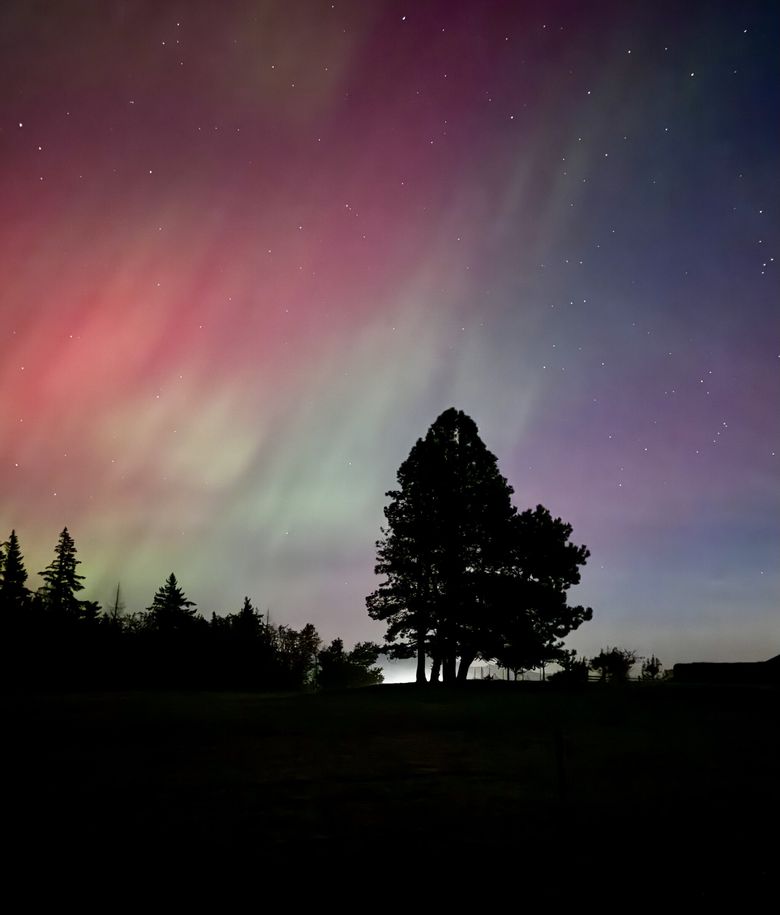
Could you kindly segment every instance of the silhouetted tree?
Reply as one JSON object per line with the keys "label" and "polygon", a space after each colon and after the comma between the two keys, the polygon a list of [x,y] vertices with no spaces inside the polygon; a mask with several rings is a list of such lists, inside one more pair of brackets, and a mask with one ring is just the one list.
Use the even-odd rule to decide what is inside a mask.
{"label": "silhouetted tree", "polygon": [[601,681],[622,682],[627,680],[631,669],[638,659],[635,651],[616,647],[608,647],[590,660],[590,668],[600,674]]}
{"label": "silhouetted tree", "polygon": [[317,681],[322,688],[369,686],[383,682],[382,668],[374,666],[380,653],[380,647],[370,642],[357,643],[351,652],[345,652],[342,639],[335,639],[329,646],[319,651],[317,658],[318,662]]}
{"label": "silhouetted tree", "polygon": [[249,597],[245,596],[243,604],[239,612],[234,616],[234,624],[236,631],[240,633],[241,637],[252,639],[256,637],[264,626],[262,617],[252,603]]}
{"label": "silhouetted tree", "polygon": [[148,622],[153,629],[164,632],[169,632],[184,629],[191,625],[195,619],[195,603],[187,598],[178,584],[175,574],[172,572],[163,586],[158,589],[148,610]]}
{"label": "silhouetted tree", "polygon": [[[245,597],[242,607],[238,612],[224,616],[213,615],[210,627],[212,637],[213,669],[219,685],[228,685],[244,689],[287,685],[278,654],[276,633],[265,621],[262,614],[257,611],[249,597]],[[285,684],[279,683],[284,678]]]}
{"label": "silhouetted tree", "polygon": [[2,572],[0,576],[0,612],[7,626],[10,617],[16,617],[29,601],[30,593],[25,584],[28,578],[16,533],[13,529],[6,544],[3,544],[2,555],[3,553]]}
{"label": "silhouetted tree", "polygon": [[77,573],[76,569],[80,562],[76,557],[75,543],[66,526],[61,533],[54,550],[55,558],[41,574],[44,582],[38,592],[47,613],[61,620],[77,621],[86,608],[87,616],[94,617],[94,603],[87,609],[82,601],[77,598],[76,594],[83,589],[84,576]]}
{"label": "silhouetted tree", "polygon": [[279,684],[291,688],[301,688],[310,684],[314,676],[317,653],[320,643],[320,639],[315,627],[311,624],[306,624],[300,632],[280,624],[274,632],[274,638],[281,676]]}
{"label": "silhouetted tree", "polygon": [[399,489],[388,492],[391,502],[385,509],[387,524],[378,543],[376,572],[386,579],[366,601],[371,618],[386,621],[390,656],[417,656],[417,682],[425,682],[425,654],[433,657],[432,681],[437,679],[440,667],[447,682],[456,678],[456,656],[461,660],[456,679],[465,680],[470,663],[480,655],[517,671],[555,658],[565,635],[593,615],[590,608],[568,606],[566,590],[580,581],[579,568],[589,556],[588,549],[567,542],[572,529],[541,506],[518,515],[511,503],[512,488],[498,470],[496,458],[486,448],[472,419],[454,408],[443,412],[398,470]]}
{"label": "silhouetted tree", "polygon": [[587,683],[590,665],[586,658],[578,658],[576,650],[564,650],[558,655],[557,662],[562,669],[550,675],[549,680],[552,682],[575,685]]}
{"label": "silhouetted tree", "polygon": [[366,601],[371,617],[388,623],[386,638],[392,647],[401,638],[417,655],[417,681],[425,682],[425,653],[430,653],[441,666],[446,682],[455,679],[456,657],[460,656],[464,673],[479,650],[479,606],[484,600],[479,591],[484,579],[500,565],[501,551],[514,510],[511,504],[512,489],[498,470],[496,459],[481,442],[475,422],[463,412],[451,408],[440,415],[424,437],[417,442],[397,473],[399,489],[388,492],[391,502],[385,509],[387,524],[378,543],[376,572],[387,579]]}
{"label": "silhouetted tree", "polygon": [[114,600],[106,612],[107,618],[114,624],[119,625],[125,614],[126,607],[121,595],[121,584],[118,582],[115,594]]}
{"label": "silhouetted tree", "polygon": [[529,509],[513,518],[507,548],[507,562],[496,582],[501,592],[493,603],[494,618],[489,628],[497,644],[491,653],[501,664],[511,669],[542,666],[551,661],[560,662],[564,656],[562,639],[592,617],[592,610],[580,605],[570,606],[567,601],[567,590],[580,582],[580,566],[584,565],[589,555],[587,548],[569,542],[572,526],[553,516],[544,506],[539,505],[534,509]]}
{"label": "silhouetted tree", "polygon": [[640,677],[644,680],[655,680],[660,678],[662,671],[663,665],[659,659],[654,654],[647,658],[643,659]]}
{"label": "silhouetted tree", "polygon": [[[247,596],[238,612],[218,616],[213,613],[210,624],[196,612],[195,603],[187,598],[173,573],[163,582],[146,611],[126,614],[120,584],[104,615],[96,602],[78,599],[84,577],[76,572],[79,564],[73,539],[66,527],[57,541],[54,559],[42,574],[43,586],[33,595],[26,588],[27,575],[15,530],[6,544],[0,544],[0,625],[5,649],[0,677],[9,688],[26,688],[31,683],[53,689],[122,687],[131,686],[187,688],[300,689],[315,684],[320,640],[314,625],[308,624],[299,631],[285,625],[271,626]],[[374,666],[381,649],[369,642],[359,643],[347,654],[339,641],[338,678],[342,686],[381,682],[381,670]]]}

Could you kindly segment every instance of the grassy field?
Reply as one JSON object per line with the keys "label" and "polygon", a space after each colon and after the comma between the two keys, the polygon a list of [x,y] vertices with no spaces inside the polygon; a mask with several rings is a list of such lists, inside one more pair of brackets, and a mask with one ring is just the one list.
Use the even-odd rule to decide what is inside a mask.
{"label": "grassy field", "polygon": [[468,862],[472,869],[513,866],[542,879],[576,878],[595,888],[607,881],[669,889],[679,883],[694,897],[717,898],[728,886],[746,886],[756,898],[775,894],[780,744],[777,690],[755,688],[725,689],[640,683],[617,689],[593,684],[579,692],[558,691],[545,684],[472,683],[459,691],[399,685],[332,694],[281,696],[223,693],[144,693],[6,696],[3,701],[14,773],[6,823],[21,846],[32,845],[43,859],[71,854],[91,861],[165,855],[206,861],[247,856],[266,861],[317,856],[352,862],[402,853],[410,860]]}

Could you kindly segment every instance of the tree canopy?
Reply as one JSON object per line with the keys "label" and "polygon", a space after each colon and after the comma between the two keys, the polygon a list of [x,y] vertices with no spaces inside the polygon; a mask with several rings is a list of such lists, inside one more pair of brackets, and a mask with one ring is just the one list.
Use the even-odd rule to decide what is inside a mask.
{"label": "tree canopy", "polygon": [[73,538],[66,527],[59,536],[53,560],[42,574],[43,583],[34,594],[25,587],[28,577],[15,530],[0,547],[0,635],[6,650],[0,670],[0,681],[7,688],[87,689],[116,687],[293,690],[367,685],[383,681],[381,670],[374,666],[381,649],[364,641],[348,652],[339,638],[322,651],[319,633],[310,622],[299,630],[287,625],[271,625],[270,615],[260,613],[248,596],[238,611],[225,614],[213,613],[209,622],[199,613],[171,572],[145,611],[127,611],[119,584],[104,611],[93,601],[79,598],[84,588]]}
{"label": "tree canopy", "polygon": [[384,511],[387,523],[377,544],[376,573],[386,578],[367,599],[368,614],[387,623],[387,653],[397,657],[417,657],[417,682],[426,680],[426,656],[433,660],[432,680],[442,671],[445,681],[466,678],[469,665],[477,657],[496,659],[516,669],[531,666],[555,656],[565,635],[593,615],[589,608],[567,606],[566,591],[580,580],[579,569],[589,555],[587,548],[568,543],[572,527],[553,517],[543,505],[519,514],[511,502],[512,488],[498,470],[497,459],[483,444],[473,419],[452,407],[437,418],[424,438],[417,441],[397,475],[399,488],[386,493],[391,501]]}
{"label": "tree canopy", "polygon": [[380,650],[378,646],[368,642],[357,643],[351,652],[344,651],[343,641],[338,638],[333,640],[329,646],[320,650],[317,657],[317,682],[321,687],[328,688],[336,687],[341,688],[375,685],[384,681],[381,669],[375,666]]}

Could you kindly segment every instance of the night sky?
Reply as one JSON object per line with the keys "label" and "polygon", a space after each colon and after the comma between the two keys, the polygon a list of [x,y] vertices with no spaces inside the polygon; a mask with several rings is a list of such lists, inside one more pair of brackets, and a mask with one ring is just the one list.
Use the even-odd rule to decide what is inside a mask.
{"label": "night sky", "polygon": [[202,613],[236,611],[246,593],[278,623],[314,623],[324,638],[381,639],[383,628],[366,615],[385,494],[413,444],[444,409],[454,406],[473,417],[522,509],[542,503],[569,522],[592,553],[572,600],[594,606],[594,618],[568,641],[586,655],[616,642],[664,660],[758,660],[780,652],[780,310],[778,306],[780,115],[780,8],[777,3],[581,3],[280,0],[276,2],[5,2],[0,19],[0,540],[15,526],[30,573],[46,567],[62,526],[72,530],[87,579],[85,595],[107,604],[120,580],[129,610],[145,608],[171,569]]}

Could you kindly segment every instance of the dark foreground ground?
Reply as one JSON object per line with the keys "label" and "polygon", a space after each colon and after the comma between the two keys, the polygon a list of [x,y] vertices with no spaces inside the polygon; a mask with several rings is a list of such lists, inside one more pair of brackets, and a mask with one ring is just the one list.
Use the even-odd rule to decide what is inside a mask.
{"label": "dark foreground ground", "polygon": [[395,881],[420,871],[450,883],[484,881],[487,896],[519,900],[541,885],[551,902],[575,892],[590,895],[631,886],[633,899],[667,893],[716,900],[735,893],[743,899],[777,900],[780,733],[777,690],[640,684],[562,692],[541,684],[475,683],[456,691],[399,685],[333,694],[282,696],[218,693],[135,693],[5,697],[2,702],[8,740],[6,758],[14,764],[5,806],[5,832],[22,857],[101,866],[121,862],[132,870],[149,860],[192,869],[228,860],[262,862],[265,873],[278,861],[330,861],[352,870],[365,860],[390,894]]}

